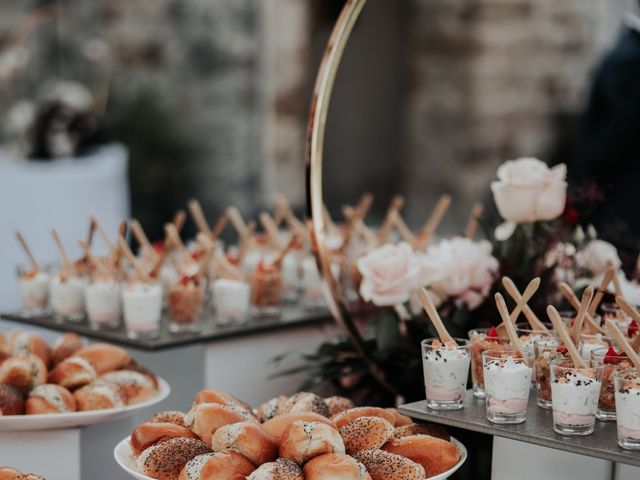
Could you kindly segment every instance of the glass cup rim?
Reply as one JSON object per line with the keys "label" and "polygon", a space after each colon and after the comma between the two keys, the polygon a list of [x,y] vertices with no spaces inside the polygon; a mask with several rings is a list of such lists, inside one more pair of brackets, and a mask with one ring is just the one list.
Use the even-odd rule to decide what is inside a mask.
{"label": "glass cup rim", "polygon": [[613,339],[612,338],[609,334],[605,335],[601,333],[597,332],[598,333],[590,333],[580,332],[580,336],[579,337],[580,339],[585,338],[599,338],[609,340]]}
{"label": "glass cup rim", "polygon": [[640,370],[639,370],[634,367],[624,369],[620,370],[616,370],[614,373],[614,377],[622,377],[622,376],[631,374],[635,376],[636,377],[640,377]]}
{"label": "glass cup rim", "polygon": [[[537,339],[534,340],[534,347],[539,346],[543,348],[546,347],[558,347],[562,342],[562,340],[558,337],[554,335],[550,335],[545,337]],[[552,340],[556,342],[556,344],[554,345],[543,345],[540,343],[545,342],[549,342],[547,341]]]}
{"label": "glass cup rim", "polygon": [[602,371],[603,365],[595,367],[588,366],[586,367],[580,367],[561,365],[560,362],[567,362],[567,361],[571,362],[571,358],[565,358],[561,359],[557,359],[550,361],[550,369],[558,369],[568,371],[578,371],[580,372],[590,370]]}
{"label": "glass cup rim", "polygon": [[[484,361],[487,358],[495,359],[499,359],[504,354],[513,354],[514,350],[510,348],[506,349],[507,348],[496,349],[486,350],[482,352],[482,357]],[[525,351],[522,357],[514,358],[513,361],[528,361],[533,360],[534,356],[529,352]]]}
{"label": "glass cup rim", "polygon": [[[453,349],[469,349],[470,340],[468,339],[453,337],[454,341],[459,344]],[[420,342],[423,349],[428,348],[434,348],[430,345],[433,341],[437,341],[441,342],[440,337],[433,337],[424,339]]]}

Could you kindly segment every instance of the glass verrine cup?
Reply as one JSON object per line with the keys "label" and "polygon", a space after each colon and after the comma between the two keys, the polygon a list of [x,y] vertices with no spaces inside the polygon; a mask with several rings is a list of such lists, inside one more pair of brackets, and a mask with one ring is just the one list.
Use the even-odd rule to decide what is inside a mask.
{"label": "glass verrine cup", "polygon": [[456,345],[442,344],[439,339],[432,338],[421,341],[422,357],[427,406],[435,410],[453,410],[462,409],[466,390],[470,362],[469,341],[465,339],[455,338]]}
{"label": "glass verrine cup", "polygon": [[628,369],[633,367],[632,363],[624,352],[617,353],[613,347],[608,348],[603,348],[592,351],[590,363],[592,367],[602,367],[603,370],[601,382],[602,382],[597,409],[596,418],[602,421],[616,421],[615,391],[614,378],[615,372]]}
{"label": "glass verrine cup", "polygon": [[204,281],[191,277],[189,278],[184,278],[176,284],[169,290],[168,301],[169,329],[172,333],[197,332],[202,329],[202,313],[204,308],[206,287]]}
{"label": "glass verrine cup", "polygon": [[482,355],[484,351],[504,348],[509,345],[508,339],[499,337],[495,328],[477,328],[469,331],[468,335],[470,342],[469,351],[471,359],[471,373],[473,389],[473,395],[477,398],[485,398],[483,364]]}
{"label": "glass verrine cup", "polygon": [[121,287],[120,282],[112,277],[99,277],[95,276],[87,285],[84,292],[88,324],[93,330],[108,329],[112,329],[119,326],[122,316],[122,308]]}
{"label": "glass verrine cup", "polygon": [[58,321],[80,322],[84,320],[85,316],[85,309],[84,292],[88,282],[83,278],[66,271],[62,271],[52,276],[50,290],[50,301],[53,313]]}
{"label": "glass verrine cup", "polygon": [[615,398],[617,413],[617,421],[618,443],[622,448],[630,450],[640,450],[640,375],[636,369],[619,370],[614,373]]}
{"label": "glass verrine cup", "polygon": [[273,266],[268,266],[261,260],[251,276],[251,304],[257,316],[275,317],[279,317],[281,313],[283,301],[283,286],[281,270],[277,267]]}
{"label": "glass verrine cup", "polygon": [[578,347],[579,352],[583,359],[590,363],[591,357],[591,352],[603,348],[607,348],[612,345],[612,340],[608,335],[604,335],[600,333],[581,333],[579,338]]}
{"label": "glass verrine cup", "polygon": [[212,295],[216,313],[216,324],[224,325],[232,323],[242,323],[247,321],[250,315],[251,297],[251,289],[250,284],[241,280],[227,279],[220,278],[212,282]]}
{"label": "glass verrine cup", "polygon": [[548,409],[552,409],[552,400],[550,374],[550,365],[552,361],[567,358],[567,350],[561,345],[561,341],[556,337],[547,337],[535,341],[534,346],[535,355],[534,362],[534,374],[536,381],[537,399],[537,403],[541,408]]}
{"label": "glass verrine cup", "polygon": [[607,320],[612,320],[619,327],[622,332],[626,332],[632,319],[629,315],[628,315],[615,303],[601,304],[602,318],[604,323]]}
{"label": "glass verrine cup", "polygon": [[486,397],[486,412],[487,418],[490,422],[500,424],[512,424],[523,423],[526,419],[527,408],[533,371],[533,356],[526,352],[522,356],[515,354],[512,349],[487,350],[482,354]]}
{"label": "glass verrine cup", "polygon": [[128,337],[135,339],[149,339],[158,337],[160,333],[162,312],[162,286],[158,283],[131,282],[123,287],[122,297],[123,303],[124,321]]}
{"label": "glass verrine cup", "polygon": [[48,307],[51,279],[49,273],[41,269],[35,269],[31,267],[18,266],[17,271],[18,281],[22,305],[22,314],[25,316],[47,316],[50,312]]}
{"label": "glass verrine cup", "polygon": [[573,366],[571,360],[558,360],[551,363],[551,382],[554,431],[560,434],[573,436],[578,435],[588,435],[593,432],[601,385],[602,367],[590,368],[578,368]]}

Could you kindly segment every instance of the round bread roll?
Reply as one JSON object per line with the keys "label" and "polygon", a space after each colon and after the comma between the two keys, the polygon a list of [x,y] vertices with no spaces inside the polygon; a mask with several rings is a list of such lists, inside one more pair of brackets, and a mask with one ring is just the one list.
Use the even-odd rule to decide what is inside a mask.
{"label": "round bread roll", "polygon": [[25,405],[24,399],[22,393],[12,385],[0,384],[0,416],[5,415],[20,415],[24,413]]}
{"label": "round bread roll", "polygon": [[46,480],[44,476],[38,475],[39,474],[27,473],[29,474],[24,474],[21,478],[20,476],[20,480]]}
{"label": "round bread roll", "polygon": [[302,464],[307,461],[316,456],[328,453],[345,453],[345,447],[342,438],[337,430],[323,423],[317,422],[304,422],[299,420],[292,423],[284,432],[281,439],[279,451],[280,457],[289,459],[299,464]]}
{"label": "round bread roll", "polygon": [[300,420],[306,422],[319,422],[324,423],[333,428],[337,428],[334,422],[323,416],[318,414],[307,412],[295,413],[281,414],[262,424],[263,428],[275,439],[279,444],[283,433],[293,422]]}
{"label": "round bread roll", "polygon": [[257,419],[247,413],[243,408],[213,403],[194,404],[185,417],[185,423],[186,427],[191,429],[200,439],[210,446],[212,437],[216,430],[225,425],[246,421],[251,421],[257,423]]}
{"label": "round bread roll", "polygon": [[146,375],[132,370],[119,370],[106,373],[100,377],[100,379],[114,384],[119,387],[126,404],[130,405],[142,402],[157,395],[157,389],[153,380]]}
{"label": "round bread roll", "polygon": [[149,419],[148,418],[147,423],[171,423],[180,426],[185,427],[185,413],[178,411],[165,411],[157,413]]}
{"label": "round bread roll", "polygon": [[425,480],[425,470],[421,465],[403,456],[390,453],[383,450],[373,449],[371,450],[364,450],[354,454],[354,458],[363,464],[366,468],[372,480]]}
{"label": "round bread roll", "polygon": [[264,403],[259,406],[256,411],[256,415],[259,421],[263,423],[273,418],[281,413],[284,406],[288,399],[288,397],[281,395],[282,396],[275,397]]}
{"label": "round bread roll", "polygon": [[276,461],[264,464],[247,477],[247,480],[305,480],[302,470],[295,462],[287,459],[279,458]]}
{"label": "round bread roll", "polygon": [[47,373],[47,369],[41,358],[35,355],[29,354],[9,357],[0,366],[0,384],[7,384],[13,386],[25,394],[35,387],[46,382]]}
{"label": "round bread roll", "polygon": [[329,409],[329,416],[332,417],[346,410],[350,409],[355,408],[355,404],[349,399],[345,397],[339,396],[333,396],[324,399],[325,403]]}
{"label": "round bread roll", "polygon": [[444,427],[434,424],[412,424],[395,428],[393,438],[397,439],[409,436],[418,435],[428,435],[448,441],[450,440],[450,436]]}
{"label": "round bread roll", "polygon": [[0,467],[0,480],[22,480],[25,476],[19,471],[9,467]]}
{"label": "round bread roll", "polygon": [[178,478],[185,465],[191,460],[197,456],[210,452],[206,444],[200,440],[186,437],[180,437],[176,438],[172,438],[149,447],[140,454],[137,459],[138,472],[158,480],[174,480]]}
{"label": "round bread roll", "polygon": [[77,390],[73,394],[76,400],[79,411],[98,410],[103,409],[120,408],[125,406],[125,402],[118,386],[104,381],[97,380]]}
{"label": "round bread roll", "polygon": [[349,455],[331,453],[318,456],[306,463],[303,469],[305,480],[372,480],[363,464],[359,462]]}
{"label": "round bread roll", "polygon": [[252,407],[231,395],[223,391],[212,389],[205,389],[196,393],[194,403],[198,404],[201,403],[215,403],[233,406],[238,406],[250,412],[252,411]]}
{"label": "round bread roll", "polygon": [[37,334],[29,332],[20,332],[12,339],[12,354],[15,356],[32,354],[38,356],[43,362],[45,366],[49,366],[51,358],[49,346],[41,336]]}
{"label": "round bread roll", "polygon": [[130,438],[130,442],[132,451],[136,456],[146,449],[155,444],[172,438],[188,437],[189,438],[197,438],[197,436],[187,428],[171,423],[156,423],[146,422],[137,426],[132,432]]}
{"label": "round bread roll", "polygon": [[83,347],[83,342],[81,337],[75,333],[71,332],[68,332],[59,337],[54,343],[52,347],[52,357],[51,359],[53,367],[72,355],[77,351]]}
{"label": "round bread roll", "polygon": [[395,415],[392,413],[382,408],[374,407],[356,407],[344,411],[333,417],[332,418],[338,428],[343,427],[357,418],[365,416],[383,418],[393,425],[395,422]]}
{"label": "round bread roll", "polygon": [[131,361],[129,354],[122,348],[112,345],[104,343],[96,343],[82,348],[74,353],[71,357],[80,357],[89,361],[94,367],[98,375],[122,368],[128,365]]}
{"label": "round bread roll", "polygon": [[434,476],[444,472],[456,465],[459,460],[459,453],[455,445],[447,441],[426,435],[414,435],[392,440],[384,446],[384,450],[410,459],[422,465],[428,477]]}
{"label": "round bread roll", "polygon": [[386,408],[387,411],[393,414],[395,418],[395,422],[393,423],[394,427],[398,427],[403,426],[410,425],[414,423],[411,418],[402,414],[395,408]]}
{"label": "round bread roll", "polygon": [[30,392],[26,402],[26,414],[41,414],[64,413],[76,411],[77,407],[75,399],[71,393],[65,388],[59,385],[49,384],[44,384],[36,387]]}
{"label": "round bread roll", "polygon": [[377,449],[381,447],[393,436],[394,430],[393,425],[383,418],[377,417],[359,417],[348,424],[340,428],[339,432],[344,442],[347,453],[351,454],[362,450],[371,449]]}
{"label": "round bread roll", "polygon": [[86,359],[79,357],[72,357],[64,360],[57,364],[50,373],[48,379],[49,383],[53,383],[61,385],[70,390],[74,390],[92,382],[97,379],[97,373],[92,364]]}
{"label": "round bread roll", "polygon": [[237,452],[232,451],[224,452],[208,453],[195,457],[186,464],[181,473],[178,480],[243,480],[255,470],[255,466],[246,458]]}
{"label": "round bread roll", "polygon": [[223,426],[216,430],[212,437],[211,443],[211,447],[215,452],[219,452],[229,450],[233,450],[241,454],[257,466],[274,461],[278,456],[278,448],[273,438],[265,432],[261,425],[251,422],[241,422]]}
{"label": "round bread roll", "polygon": [[282,413],[296,413],[309,412],[318,414],[329,418],[329,408],[322,398],[315,394],[308,392],[299,392],[288,398],[282,409]]}

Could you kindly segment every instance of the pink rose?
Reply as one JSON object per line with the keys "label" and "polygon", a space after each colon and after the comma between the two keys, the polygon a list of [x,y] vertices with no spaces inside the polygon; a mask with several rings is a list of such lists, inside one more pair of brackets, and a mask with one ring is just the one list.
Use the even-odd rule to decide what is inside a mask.
{"label": "pink rose", "polygon": [[360,294],[364,300],[369,301],[378,306],[390,306],[403,303],[409,300],[411,294],[419,285],[421,266],[420,258],[414,252],[409,243],[403,242],[396,245],[390,244],[374,249],[357,261],[357,266],[363,278],[360,287]]}

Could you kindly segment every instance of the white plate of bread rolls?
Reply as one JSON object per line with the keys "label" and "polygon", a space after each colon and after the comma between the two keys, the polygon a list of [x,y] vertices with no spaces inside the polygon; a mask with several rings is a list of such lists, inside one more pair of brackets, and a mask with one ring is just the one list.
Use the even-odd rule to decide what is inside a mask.
{"label": "white plate of bread rolls", "polygon": [[123,348],[103,343],[85,345],[78,335],[71,333],[64,334],[50,347],[39,334],[22,331],[14,331],[7,334],[0,333],[0,431],[19,431],[67,428],[93,424],[126,416],[160,402],[170,394],[170,387],[166,382],[135,362]]}
{"label": "white plate of bread rolls", "polygon": [[139,425],[114,448],[114,456],[118,464],[134,478],[142,480],[403,480],[446,479],[466,461],[466,448],[438,425],[417,424],[396,410],[373,407],[355,407],[351,401],[342,397],[321,398],[312,393],[301,392],[289,397],[277,397],[255,409],[225,392],[207,388],[196,394],[192,407],[185,413],[177,411],[161,412]]}

